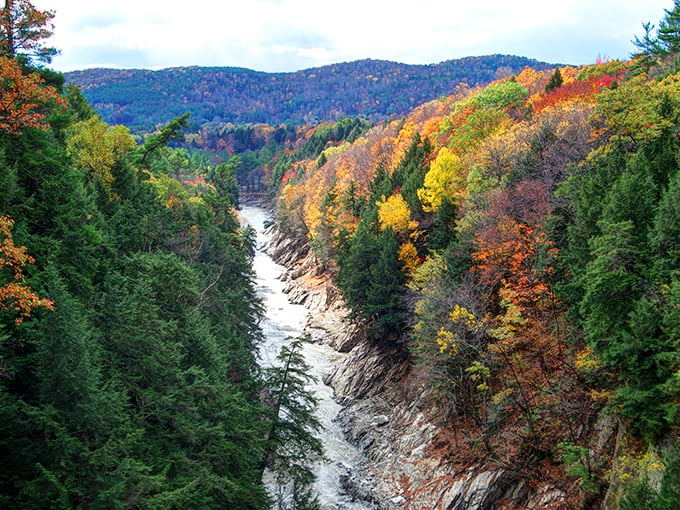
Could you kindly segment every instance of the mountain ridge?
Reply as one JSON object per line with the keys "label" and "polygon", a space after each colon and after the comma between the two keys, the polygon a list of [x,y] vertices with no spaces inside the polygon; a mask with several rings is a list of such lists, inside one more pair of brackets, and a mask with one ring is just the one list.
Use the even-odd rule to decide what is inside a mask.
{"label": "mountain ridge", "polygon": [[246,71],[258,74],[275,75],[287,75],[340,66],[362,63],[380,63],[391,64],[404,67],[423,68],[434,67],[447,63],[481,59],[489,57],[514,57],[549,65],[552,68],[567,65],[562,63],[550,63],[529,57],[507,54],[495,53],[486,55],[460,57],[422,64],[415,64],[393,60],[367,57],[354,60],[341,61],[289,71],[268,71],[240,66],[218,65],[180,65],[157,68],[131,67],[127,68],[99,66],[63,71],[64,75],[86,74],[90,71],[138,71],[154,73],[185,69],[225,69]]}
{"label": "mountain ridge", "polygon": [[485,85],[502,75],[516,74],[526,67],[542,70],[553,68],[557,65],[523,57],[496,54],[484,56],[447,60],[434,64],[405,64],[386,60],[368,59],[333,64],[290,72],[264,72],[241,67],[201,66],[175,67],[158,70],[95,68],[65,73],[67,81],[80,86],[84,94],[108,123],[128,125],[135,132],[150,132],[175,117],[189,111],[194,127],[210,124],[303,123],[359,116],[375,121],[404,114],[419,104],[453,92],[462,82],[470,86]]}

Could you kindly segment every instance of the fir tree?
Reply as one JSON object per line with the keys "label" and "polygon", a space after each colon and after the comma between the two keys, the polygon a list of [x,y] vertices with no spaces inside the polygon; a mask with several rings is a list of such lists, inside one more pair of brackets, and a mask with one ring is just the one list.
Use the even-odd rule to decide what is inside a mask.
{"label": "fir tree", "polygon": [[377,337],[400,335],[404,322],[404,307],[402,303],[402,297],[405,291],[402,264],[398,257],[399,246],[396,235],[391,228],[387,228],[381,234],[378,245],[379,253],[375,261],[370,267],[370,285],[366,292],[366,303],[364,307],[364,315],[371,320],[372,334]]}
{"label": "fir tree", "polygon": [[563,80],[560,69],[558,67],[554,72],[546,84],[544,89],[546,94],[547,94],[558,88],[562,86]]}
{"label": "fir tree", "polygon": [[267,370],[265,376],[266,395],[271,407],[269,430],[266,436],[266,453],[265,462],[273,472],[277,487],[277,507],[283,510],[316,510],[320,508],[318,500],[311,492],[315,477],[312,463],[323,457],[323,447],[316,435],[321,426],[315,414],[317,400],[305,386],[314,381],[314,377],[309,374],[309,367],[302,354],[302,339],[297,338],[281,348],[278,358],[280,364]]}

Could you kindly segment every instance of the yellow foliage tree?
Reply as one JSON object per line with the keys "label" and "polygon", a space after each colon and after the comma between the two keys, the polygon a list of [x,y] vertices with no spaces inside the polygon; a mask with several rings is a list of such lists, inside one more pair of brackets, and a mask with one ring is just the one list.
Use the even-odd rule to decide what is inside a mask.
{"label": "yellow foliage tree", "polygon": [[429,169],[424,178],[424,186],[417,191],[420,200],[423,206],[423,210],[427,212],[436,212],[439,208],[444,197],[457,201],[464,194],[466,177],[460,157],[454,153],[450,148],[445,147],[441,149],[436,158],[431,164]]}
{"label": "yellow foliage tree", "polygon": [[414,122],[408,119],[401,128],[396,138],[394,150],[391,156],[390,167],[395,168],[403,158],[406,152],[413,141],[413,137],[418,130],[418,128]]}
{"label": "yellow foliage tree", "polygon": [[402,262],[405,273],[410,276],[415,272],[420,263],[416,247],[409,241],[400,247],[398,258]]}
{"label": "yellow foliage tree", "polygon": [[523,71],[518,74],[516,78],[517,82],[526,87],[530,95],[538,93],[543,91],[546,82],[548,78],[549,73],[545,71],[541,72],[537,71],[527,66]]}
{"label": "yellow foliage tree", "polygon": [[411,219],[411,212],[407,203],[401,195],[397,193],[386,199],[377,202],[378,210],[378,217],[381,229],[383,230],[389,227],[400,237],[404,237],[409,235],[417,228],[418,223]]}
{"label": "yellow foliage tree", "polygon": [[307,235],[308,231],[303,214],[303,207],[305,198],[304,193],[304,189],[300,186],[291,184],[287,184],[281,190],[277,207],[278,217],[282,229],[288,233],[294,233],[297,235]]}
{"label": "yellow foliage tree", "polygon": [[84,170],[91,181],[99,180],[109,192],[114,178],[111,171],[117,161],[123,158],[127,152],[135,148],[136,144],[125,126],[110,126],[98,117],[91,117],[90,119],[80,122],[74,125],[67,143],[67,149],[69,153],[75,160],[77,166]]}

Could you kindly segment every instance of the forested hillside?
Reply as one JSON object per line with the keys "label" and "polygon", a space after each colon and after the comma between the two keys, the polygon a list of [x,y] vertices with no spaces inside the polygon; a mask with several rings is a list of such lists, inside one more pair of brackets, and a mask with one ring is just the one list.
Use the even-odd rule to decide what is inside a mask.
{"label": "forested hillside", "polygon": [[[275,370],[264,377],[256,362],[261,307],[252,282],[251,260],[254,252],[254,231],[242,228],[237,220],[238,188],[232,169],[166,146],[186,124],[186,117],[178,117],[138,145],[126,127],[106,125],[75,86],[64,86],[64,77],[43,67],[54,52],[44,44],[54,12],[37,10],[28,2],[7,2],[0,16],[0,340],[0,507],[18,509],[131,508],[183,509],[196,508],[264,509],[270,504],[261,479],[268,457],[287,467],[281,477],[285,482],[298,476],[297,465],[287,457],[299,454],[295,447],[278,452],[284,434],[297,434],[298,445],[311,438],[289,421],[298,415],[277,416],[289,400],[305,397],[302,388],[292,389]],[[276,412],[260,398],[265,390],[277,404]],[[306,497],[303,483],[296,490]]]}
{"label": "forested hillside", "polygon": [[186,112],[191,112],[192,129],[210,123],[221,125],[228,123],[238,124],[261,123],[272,125],[287,123],[299,124],[359,116],[373,121],[404,114],[422,103],[453,92],[461,82],[473,86],[487,84],[499,76],[517,73],[528,65],[541,71],[555,66],[522,57],[502,55],[492,55],[483,57],[471,57],[429,65],[409,65],[377,60],[366,60],[332,65],[290,73],[268,73],[239,68],[185,67],[156,71],[140,70],[95,69],[66,73],[67,82],[80,86],[84,94],[106,121],[113,124],[124,124],[134,132],[147,132]]}
{"label": "forested hillside", "polygon": [[[2,57],[2,79],[21,95],[20,117],[3,112],[0,134],[0,265],[3,269],[0,290],[0,405],[1,451],[0,500],[6,508],[110,508],[128,500],[135,507],[188,507],[201,500],[207,507],[263,508],[265,497],[260,481],[263,431],[257,432],[263,410],[257,398],[259,387],[255,362],[258,308],[250,280],[249,257],[253,241],[241,231],[233,215],[234,195],[227,194],[230,176],[216,169],[215,186],[186,187],[167,176],[165,159],[172,153],[150,142],[137,148],[125,128],[106,126],[73,88],[61,99],[61,77],[49,75],[50,81],[23,75],[17,64]],[[39,89],[44,98],[35,108],[25,95],[30,85]]]}
{"label": "forested hillside", "polygon": [[303,160],[271,174],[280,192],[278,203],[279,226],[291,236],[306,238],[339,286],[356,319],[362,321],[373,343],[399,350],[413,362],[412,370],[433,390],[427,395],[443,429],[436,452],[462,469],[480,464],[501,467],[537,483],[547,483],[567,493],[566,508],[609,506],[624,508],[676,508],[680,495],[677,436],[680,423],[680,343],[680,258],[680,171],[680,73],[678,69],[680,6],[677,2],[658,30],[637,43],[641,53],[629,62],[607,61],[581,68],[566,67],[544,72],[528,69],[488,85],[424,104],[402,119],[376,125],[351,144],[327,149],[317,158]]}

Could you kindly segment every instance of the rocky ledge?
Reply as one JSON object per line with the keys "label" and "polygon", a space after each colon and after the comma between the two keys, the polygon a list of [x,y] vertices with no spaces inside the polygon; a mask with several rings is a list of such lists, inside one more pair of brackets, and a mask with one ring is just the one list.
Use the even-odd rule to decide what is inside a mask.
{"label": "rocky ledge", "polygon": [[314,341],[328,344],[347,355],[323,380],[334,389],[336,399],[344,406],[337,418],[347,438],[367,455],[368,463],[349,470],[341,481],[348,493],[360,500],[370,502],[382,510],[413,509],[440,509],[447,510],[511,508],[541,509],[562,507],[566,494],[552,486],[532,487],[515,473],[503,468],[492,468],[482,464],[460,471],[438,454],[437,446],[441,431],[437,424],[438,411],[429,397],[431,391],[406,356],[397,347],[368,341],[360,324],[353,323],[339,293],[322,270],[305,242],[292,240],[275,232],[268,250],[277,262],[288,267],[286,291],[292,302],[306,305],[311,311],[305,329]]}

